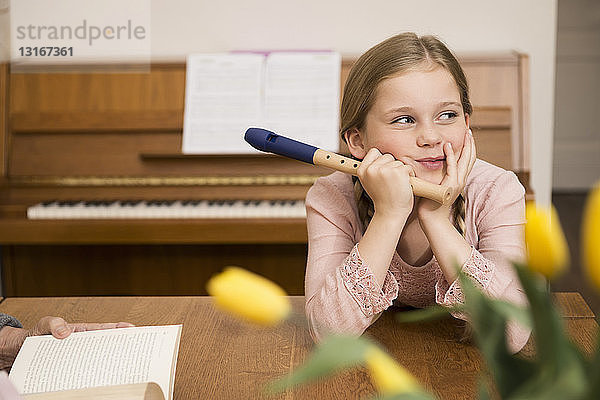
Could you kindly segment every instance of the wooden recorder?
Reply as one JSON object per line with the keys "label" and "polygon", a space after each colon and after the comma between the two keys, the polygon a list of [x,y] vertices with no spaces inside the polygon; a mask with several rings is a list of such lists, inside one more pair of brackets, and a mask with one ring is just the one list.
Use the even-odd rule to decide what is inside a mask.
{"label": "wooden recorder", "polygon": [[[328,167],[336,170],[354,175],[357,175],[357,170],[361,162],[341,155],[336,153],[331,152],[279,135],[267,130],[259,128],[249,128],[245,134],[245,140],[256,149],[281,155],[312,164]],[[436,185],[416,177],[410,177],[410,182],[413,192],[416,196],[428,198],[444,205],[450,203],[453,199],[453,188],[449,186]]]}

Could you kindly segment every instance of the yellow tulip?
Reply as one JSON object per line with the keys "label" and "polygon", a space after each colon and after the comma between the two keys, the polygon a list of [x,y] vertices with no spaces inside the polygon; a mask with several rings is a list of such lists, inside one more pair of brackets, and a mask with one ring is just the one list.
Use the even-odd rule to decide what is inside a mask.
{"label": "yellow tulip", "polygon": [[212,277],[207,284],[207,292],[214,297],[215,305],[222,309],[246,320],[264,326],[273,326],[286,318],[292,308],[286,293],[281,287],[264,277],[235,266],[225,267],[223,272]]}
{"label": "yellow tulip", "polygon": [[588,276],[596,287],[600,290],[600,184],[599,182],[589,195],[587,200],[583,216],[582,229],[582,263]]}
{"label": "yellow tulip", "polygon": [[538,272],[550,279],[556,277],[566,269],[569,263],[569,253],[567,244],[560,223],[557,213],[553,206],[546,208],[536,206],[533,202],[529,202],[526,207],[526,214],[527,220],[525,228],[525,238],[527,245],[527,260],[529,268],[534,271]]}
{"label": "yellow tulip", "polygon": [[376,347],[371,347],[365,355],[366,364],[377,390],[384,395],[388,395],[421,391],[421,387],[415,377],[386,353]]}

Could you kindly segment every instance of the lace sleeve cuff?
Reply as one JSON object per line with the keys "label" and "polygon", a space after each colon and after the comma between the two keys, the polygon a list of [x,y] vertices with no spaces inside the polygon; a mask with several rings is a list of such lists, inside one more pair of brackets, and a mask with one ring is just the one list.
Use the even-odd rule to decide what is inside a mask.
{"label": "lace sleeve cuff", "polygon": [[[484,291],[489,285],[495,266],[493,262],[485,258],[472,246],[470,255],[461,270],[476,284]],[[436,302],[442,305],[449,306],[455,304],[464,303],[464,295],[460,286],[459,280],[457,278],[450,286],[442,275],[436,284]]]}
{"label": "lace sleeve cuff", "polygon": [[22,324],[15,318],[9,315],[2,313],[0,313],[0,329],[4,327],[5,326],[9,326],[17,328],[23,328]]}
{"label": "lace sleeve cuff", "polygon": [[388,270],[382,289],[381,289],[369,267],[365,265],[358,251],[358,245],[355,245],[352,250],[339,269],[342,280],[346,288],[358,305],[365,316],[370,317],[387,309],[398,295],[398,285],[392,273]]}

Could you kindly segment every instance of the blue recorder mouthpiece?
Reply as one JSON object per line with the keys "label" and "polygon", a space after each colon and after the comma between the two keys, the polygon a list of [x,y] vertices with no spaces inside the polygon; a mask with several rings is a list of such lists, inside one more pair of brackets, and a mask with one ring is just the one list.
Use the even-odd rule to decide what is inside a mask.
{"label": "blue recorder mouthpiece", "polygon": [[250,145],[258,150],[277,154],[301,161],[312,164],[314,164],[313,159],[314,154],[318,149],[315,147],[277,134],[265,129],[257,128],[249,128],[245,134],[245,139]]}

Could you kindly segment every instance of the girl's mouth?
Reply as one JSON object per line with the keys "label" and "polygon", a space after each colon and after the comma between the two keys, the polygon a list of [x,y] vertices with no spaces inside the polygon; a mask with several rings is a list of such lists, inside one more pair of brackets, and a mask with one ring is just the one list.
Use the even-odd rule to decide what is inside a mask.
{"label": "girl's mouth", "polygon": [[432,159],[420,161],[418,159],[417,162],[422,165],[427,169],[432,170],[437,170],[443,168],[445,160],[445,158],[442,158],[438,159]]}

